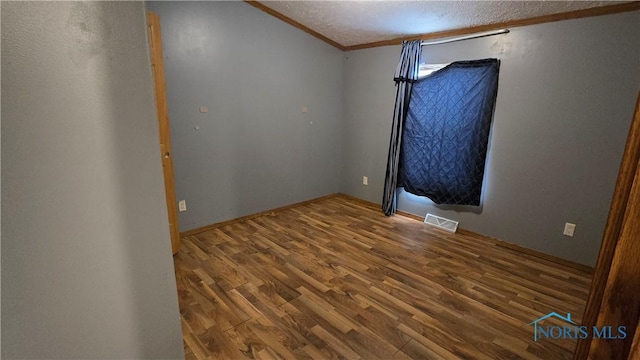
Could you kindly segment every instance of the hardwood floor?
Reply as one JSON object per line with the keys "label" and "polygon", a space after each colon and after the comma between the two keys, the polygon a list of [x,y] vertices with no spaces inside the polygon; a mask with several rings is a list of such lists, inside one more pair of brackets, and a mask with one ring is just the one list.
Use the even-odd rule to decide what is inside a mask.
{"label": "hardwood floor", "polygon": [[[340,359],[539,359],[568,359],[572,357],[575,340],[533,339],[532,321],[552,311],[564,314],[570,311],[573,321],[580,321],[589,289],[591,274],[512,250],[469,235],[448,233],[403,216],[385,217],[379,209],[343,196],[337,196],[182,238],[182,249],[175,257],[175,263],[186,359]],[[552,319],[551,324],[564,325]]]}

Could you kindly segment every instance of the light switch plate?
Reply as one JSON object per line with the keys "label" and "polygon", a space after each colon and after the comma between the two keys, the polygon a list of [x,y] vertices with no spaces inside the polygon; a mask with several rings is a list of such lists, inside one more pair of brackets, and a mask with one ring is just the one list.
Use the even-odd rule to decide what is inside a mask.
{"label": "light switch plate", "polygon": [[572,223],[565,223],[564,232],[563,230],[563,235],[571,237],[573,237],[575,231],[576,225]]}

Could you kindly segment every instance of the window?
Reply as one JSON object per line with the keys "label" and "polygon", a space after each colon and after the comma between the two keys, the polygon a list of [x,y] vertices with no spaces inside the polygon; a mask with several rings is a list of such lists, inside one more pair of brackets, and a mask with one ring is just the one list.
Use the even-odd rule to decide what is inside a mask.
{"label": "window", "polygon": [[436,70],[436,66],[421,66],[422,73],[430,72],[430,75],[420,78],[413,86],[406,119],[404,125],[398,177],[398,186],[415,195],[426,196],[438,204],[479,205],[480,201],[489,134],[497,92],[499,63],[497,59],[453,62]]}
{"label": "window", "polygon": [[451,63],[439,64],[428,64],[424,63],[419,65],[418,76],[419,79],[421,79],[449,65]]}

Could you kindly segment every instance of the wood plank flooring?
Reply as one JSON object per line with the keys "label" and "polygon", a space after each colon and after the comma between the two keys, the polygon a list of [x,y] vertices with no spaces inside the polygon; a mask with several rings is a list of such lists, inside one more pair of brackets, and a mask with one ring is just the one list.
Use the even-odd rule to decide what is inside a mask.
{"label": "wood plank flooring", "polygon": [[244,221],[183,238],[182,249],[175,257],[175,263],[186,359],[566,359],[572,358],[575,341],[544,339],[534,342],[531,321],[552,311],[571,314],[575,321],[580,321],[589,289],[590,274],[462,234],[451,234],[402,216],[386,217],[378,209],[342,195]]}

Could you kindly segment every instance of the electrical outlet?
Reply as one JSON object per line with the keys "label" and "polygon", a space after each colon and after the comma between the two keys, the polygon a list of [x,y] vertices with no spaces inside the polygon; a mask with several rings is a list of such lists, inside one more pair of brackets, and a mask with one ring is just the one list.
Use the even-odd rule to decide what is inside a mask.
{"label": "electrical outlet", "polygon": [[570,223],[565,223],[564,232],[563,230],[563,235],[571,237],[573,237],[575,232],[576,224]]}
{"label": "electrical outlet", "polygon": [[362,181],[363,185],[366,185],[364,186],[368,185],[368,178],[367,176],[363,176]]}
{"label": "electrical outlet", "polygon": [[179,211],[182,212],[186,211],[187,209],[186,204],[186,200],[180,200],[179,203]]}

